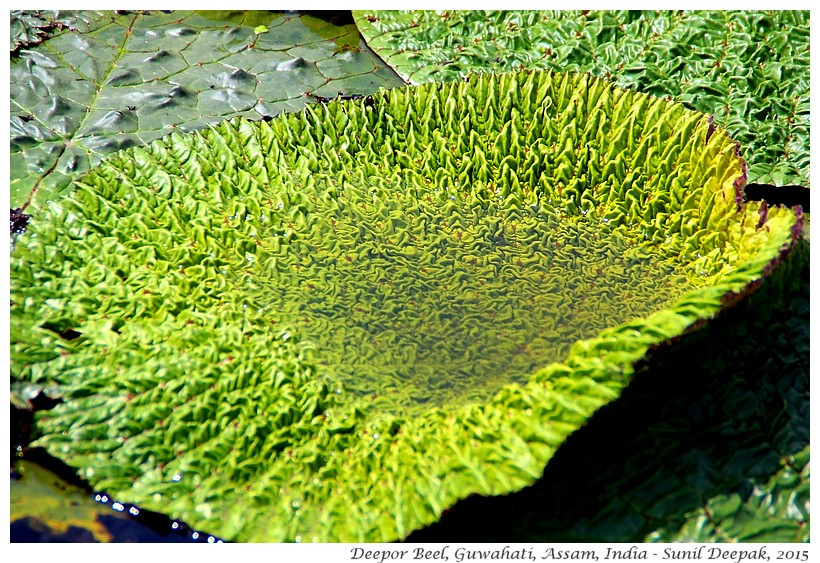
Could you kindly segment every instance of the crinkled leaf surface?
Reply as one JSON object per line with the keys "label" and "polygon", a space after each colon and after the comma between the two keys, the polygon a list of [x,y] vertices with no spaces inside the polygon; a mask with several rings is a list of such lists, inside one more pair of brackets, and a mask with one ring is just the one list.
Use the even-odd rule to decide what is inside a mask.
{"label": "crinkled leaf surface", "polygon": [[40,10],[32,11],[16,11],[12,10],[10,16],[10,50],[13,56],[20,48],[28,48],[44,40],[49,34],[68,29],[81,32],[87,32],[110,20],[110,13],[99,11]]}
{"label": "crinkled leaf surface", "polygon": [[747,490],[732,494],[723,495],[710,499],[706,506],[692,514],[677,533],[668,535],[653,534],[651,539],[656,541],[689,542],[765,542],[769,543],[809,542],[809,510],[810,482],[809,446],[795,456],[784,459],[780,470],[766,482],[752,485],[751,492]]}
{"label": "crinkled leaf surface", "polygon": [[[201,133],[178,135],[117,154],[82,178],[70,195],[49,203],[43,218],[19,238],[12,265],[12,372],[17,380],[59,387],[65,402],[38,416],[39,444],[78,469],[83,477],[120,498],[163,511],[230,540],[392,540],[437,520],[447,507],[470,494],[507,494],[534,482],[558,447],[598,409],[618,396],[649,347],[678,335],[722,309],[726,296],[749,289],[791,248],[800,226],[792,211],[738,204],[746,170],[727,134],[702,115],[675,103],[624,90],[587,76],[537,72],[473,78],[469,81],[390,90],[354,103],[333,102],[259,124],[238,120]],[[668,293],[669,281],[640,274],[646,262],[671,265],[694,288],[661,310],[598,327],[570,347],[559,362],[537,364],[525,381],[512,383],[470,404],[434,405],[404,417],[347,388],[342,372],[331,369],[340,351],[364,373],[397,348],[369,350],[316,339],[336,322],[332,315],[308,328],[269,304],[276,293],[298,289],[314,297],[300,307],[306,317],[344,304],[346,287],[328,282],[350,261],[387,260],[395,288],[351,271],[350,283],[370,285],[371,299],[353,322],[377,336],[399,305],[428,312],[402,285],[421,275],[457,297],[481,291],[481,277],[460,276],[453,263],[486,240],[487,251],[513,255],[519,246],[530,248],[556,298],[600,272],[549,270],[552,263],[572,259],[588,224],[601,229],[596,248],[622,269],[607,274],[614,284],[646,283]],[[498,266],[498,275],[527,275],[524,258]],[[557,220],[566,230],[557,241],[537,229]],[[450,374],[443,370],[429,382],[445,385]],[[422,233],[432,238],[424,249],[413,245]],[[331,221],[351,214],[359,219],[346,225]],[[489,254],[482,249],[473,256],[477,264]],[[324,275],[300,279],[303,269]],[[452,313],[435,310],[444,324]],[[438,346],[450,347],[444,333]]]}
{"label": "crinkled leaf surface", "polygon": [[[643,371],[656,380],[662,375],[662,388],[630,388],[631,402],[621,397],[617,415],[597,416],[559,454],[533,489],[504,497],[503,505],[476,505],[472,500],[456,506],[440,523],[410,536],[409,541],[580,541],[792,542],[809,540],[809,486],[808,447],[796,455],[787,454],[808,441],[808,283],[802,291],[773,292],[770,280],[752,299],[753,310],[730,314],[731,322],[711,323],[705,339],[702,335],[678,345],[672,357],[657,361]],[[59,506],[53,510],[35,500],[31,490],[12,481],[12,498],[17,488],[22,517],[62,518]],[[24,541],[77,541],[77,531],[62,537],[59,524],[39,532],[36,524],[21,528],[12,526],[12,537],[41,538]],[[793,280],[808,280],[807,259],[803,268],[778,268],[777,278],[787,275]],[[131,524],[132,540],[158,541],[158,537]],[[680,400],[679,378],[689,379],[689,388],[698,390]],[[55,498],[69,498],[64,485],[50,493]],[[773,462],[783,455],[779,472],[768,477]],[[595,452],[596,470],[589,466],[590,452]],[[34,501],[40,513],[24,508]],[[766,317],[776,302],[776,318]],[[647,401],[661,406],[646,410]],[[709,498],[705,507],[690,510]],[[699,373],[698,381],[691,381],[691,373]],[[647,530],[664,525],[644,537]],[[690,420],[692,411],[700,415]]]}
{"label": "crinkled leaf surface", "polygon": [[[66,12],[40,15],[41,19],[66,23],[62,30],[32,48],[21,48],[11,64],[11,208],[29,204],[35,209],[68,185],[72,178],[97,164],[103,156],[130,146],[145,144],[175,130],[192,130],[238,115],[256,119],[302,108],[313,100],[306,92],[328,97],[344,94],[368,94],[403,82],[365,47],[354,24],[336,25],[313,16],[256,11],[230,12],[175,12],[167,13]],[[12,41],[24,41],[37,24],[33,16],[17,15]],[[255,32],[260,25],[268,31]]]}
{"label": "crinkled leaf surface", "polygon": [[509,71],[520,67],[587,72],[614,80],[618,85],[661,96],[671,96],[693,108],[716,117],[716,122],[728,129],[732,137],[741,143],[749,166],[749,182],[809,185],[809,11],[694,11],[690,12],[646,11],[388,11],[354,11],[355,18],[370,47],[412,83],[458,79],[468,73]]}
{"label": "crinkled leaf surface", "polygon": [[547,465],[543,477],[531,487],[505,497],[468,499],[458,504],[436,524],[410,536],[409,541],[636,542],[647,541],[792,542],[809,540],[808,490],[809,414],[809,246],[804,242],[749,299],[673,344],[652,349],[621,397],[595,414],[585,427],[569,438]]}
{"label": "crinkled leaf surface", "polygon": [[28,14],[24,12],[12,11],[10,25],[10,50],[13,51],[19,47],[27,47],[42,40],[46,33],[45,29],[50,27],[50,23],[44,19],[35,14]]}

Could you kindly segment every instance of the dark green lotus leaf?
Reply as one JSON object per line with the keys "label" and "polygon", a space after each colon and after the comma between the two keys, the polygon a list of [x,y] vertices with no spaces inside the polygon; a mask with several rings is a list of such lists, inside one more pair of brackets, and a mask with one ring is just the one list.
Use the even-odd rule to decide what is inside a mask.
{"label": "dark green lotus leaf", "polygon": [[403,83],[366,48],[353,24],[335,25],[313,16],[254,11],[240,12],[104,13],[77,12],[58,21],[86,21],[86,26],[68,24],[35,48],[21,48],[11,62],[11,109],[10,130],[11,152],[11,207],[38,207],[68,185],[73,178],[97,164],[103,156],[127,147],[142,145],[176,130],[191,131],[233,116],[257,118],[300,109],[314,100],[308,93],[328,97],[344,94],[366,94]]}
{"label": "dark green lotus leaf", "polygon": [[691,12],[647,11],[396,11],[371,10],[353,12],[367,44],[404,77],[416,84],[431,81],[456,80],[471,72],[497,72],[525,68],[588,72],[614,80],[617,85],[660,96],[671,96],[694,109],[712,115],[744,148],[744,157],[749,161],[749,182],[809,185],[809,11],[695,11]]}
{"label": "dark green lotus leaf", "polygon": [[39,42],[48,34],[46,30],[51,28],[51,23],[37,15],[27,13],[20,11],[12,11],[10,18],[10,49],[12,52],[21,47],[26,47]]}
{"label": "dark green lotus leaf", "polygon": [[14,380],[58,387],[64,402],[37,416],[38,444],[77,469],[95,486],[129,502],[165,512],[227,539],[281,541],[392,541],[436,520],[451,504],[472,494],[495,495],[516,491],[538,479],[555,450],[600,407],[618,397],[649,347],[682,335],[755,286],[792,247],[801,223],[790,209],[741,204],[746,167],[725,131],[680,104],[622,89],[587,75],[526,72],[387,91],[355,102],[334,102],[258,124],[238,119],[198,133],[170,137],[114,155],[75,183],[71,194],[48,203],[37,223],[19,238],[11,269],[11,353]]}
{"label": "dark green lotus leaf", "polygon": [[50,23],[36,15],[32,15],[19,11],[12,11],[10,19],[10,50],[13,51],[21,46],[28,46],[32,44],[37,43],[46,35],[46,30]]}

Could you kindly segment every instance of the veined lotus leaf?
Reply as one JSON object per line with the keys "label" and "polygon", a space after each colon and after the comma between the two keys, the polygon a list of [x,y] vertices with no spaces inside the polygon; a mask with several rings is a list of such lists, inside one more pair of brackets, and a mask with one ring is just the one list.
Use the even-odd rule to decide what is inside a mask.
{"label": "veined lotus leaf", "polygon": [[38,15],[19,11],[12,11],[10,19],[10,49],[13,53],[18,47],[27,46],[40,42],[47,33],[45,29],[51,29],[52,24]]}
{"label": "veined lotus leaf", "polygon": [[454,80],[472,72],[498,72],[529,68],[584,72],[611,79],[620,86],[660,96],[671,96],[692,108],[716,116],[716,123],[726,128],[731,136],[744,146],[744,155],[749,163],[749,181],[779,185],[794,184],[809,186],[809,11],[566,11],[402,11],[368,10],[353,13],[367,44],[404,77],[414,83]]}
{"label": "veined lotus leaf", "polygon": [[315,106],[262,123],[234,120],[191,135],[175,135],[115,155],[83,177],[68,196],[49,202],[38,222],[18,239],[11,266],[11,357],[15,380],[59,387],[64,402],[38,415],[39,445],[79,470],[94,486],[127,501],[160,510],[225,539],[264,541],[388,541],[437,520],[445,509],[466,496],[510,493],[536,481],[555,450],[599,408],[619,396],[648,347],[679,336],[758,283],[793,246],[801,221],[791,210],[741,203],[746,166],[725,131],[680,104],[625,90],[587,75],[523,72],[385,91],[366,99]]}
{"label": "veined lotus leaf", "polygon": [[[35,209],[108,154],[127,147],[144,144],[176,130],[186,131],[203,127],[237,115],[257,119],[299,109],[315,100],[307,93],[333,98],[340,91],[353,96],[404,83],[362,43],[355,24],[335,25],[313,16],[263,11],[219,12],[176,11],[168,13],[65,12],[41,16],[59,24],[63,29],[32,48],[21,48],[11,60],[11,147],[11,207],[30,206]],[[18,16],[11,19],[30,29],[32,16]],[[260,24],[269,30],[263,34],[254,32]]]}

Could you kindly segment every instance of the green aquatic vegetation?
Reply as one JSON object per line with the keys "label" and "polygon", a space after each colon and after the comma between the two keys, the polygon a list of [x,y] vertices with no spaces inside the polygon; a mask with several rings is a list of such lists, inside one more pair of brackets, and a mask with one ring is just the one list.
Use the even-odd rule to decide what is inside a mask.
{"label": "green aquatic vegetation", "polygon": [[[601,328],[662,309],[694,285],[669,262],[648,247],[611,232],[602,220],[561,219],[543,195],[530,196],[531,203],[523,203],[515,193],[504,199],[484,188],[469,191],[397,185],[347,183],[340,189],[327,185],[286,182],[275,209],[258,215],[232,216],[231,235],[246,244],[268,241],[246,255],[247,265],[239,274],[225,269],[226,281],[252,295],[253,305],[280,326],[288,327],[316,349],[319,372],[337,376],[349,391],[364,396],[389,412],[487,400],[507,382],[524,383],[536,368],[565,358],[573,342],[595,335]],[[276,212],[284,203],[298,210],[295,214]]]}
{"label": "green aquatic vegetation", "polygon": [[67,30],[83,33],[88,33],[109,22],[113,12],[100,11],[50,10],[34,10],[30,11],[18,10],[11,10],[10,15],[10,51],[12,57],[18,56],[20,50],[33,47],[47,39],[51,36]]}
{"label": "green aquatic vegetation", "polygon": [[787,543],[809,540],[810,454],[808,445],[803,450],[783,461],[779,471],[766,482],[754,487],[749,494],[743,492],[720,496],[709,500],[706,506],[690,514],[684,525],[673,534],[661,529],[650,537],[650,541],[661,541],[726,542],[730,541],[753,542],[774,542]]}
{"label": "green aquatic vegetation", "polygon": [[369,46],[406,79],[416,84],[459,79],[469,73],[510,71],[522,68],[585,72],[615,81],[616,85],[659,96],[670,96],[694,109],[711,115],[743,146],[750,182],[810,185],[809,141],[809,11],[709,10],[685,11],[586,10],[502,11],[455,10],[423,11],[363,10],[354,12],[355,19]]}
{"label": "green aquatic vegetation", "polygon": [[[259,119],[298,110],[315,101],[310,94],[331,97],[341,91],[347,94],[368,94],[382,87],[393,87],[404,83],[365,46],[354,24],[337,25],[312,15],[263,11],[63,12],[12,13],[12,57],[10,71],[11,207],[30,206],[30,212],[69,187],[71,181],[117,150],[142,145],[175,131],[196,130],[235,116]],[[45,38],[37,26],[46,26],[52,33]]]}
{"label": "green aquatic vegetation", "polygon": [[[682,335],[754,285],[790,250],[800,225],[792,211],[740,204],[746,169],[734,142],[706,116],[669,101],[624,90],[586,75],[522,72],[383,92],[354,102],[337,101],[258,124],[238,119],[195,134],[173,136],[116,154],[75,182],[73,192],[46,205],[42,218],[17,240],[11,267],[11,351],[14,388],[48,387],[64,401],[37,416],[37,444],[77,469],[83,477],[118,498],[167,513],[225,539],[267,541],[394,540],[438,519],[447,507],[472,494],[495,495],[519,490],[537,480],[554,451],[601,406],[617,398],[649,347]],[[433,387],[452,375],[443,367],[410,390],[379,371],[379,352],[395,355],[386,364],[408,363],[400,354],[445,342],[437,366],[451,366],[464,323],[448,323],[471,292],[487,312],[507,315],[529,332],[586,323],[569,347],[538,347],[517,359],[487,354],[497,364],[519,364],[528,373],[492,382],[484,395],[457,379],[446,393]],[[594,275],[612,283],[587,305],[669,292],[669,283],[682,287],[681,295],[613,317],[596,310],[587,317],[574,292]],[[507,329],[505,323],[477,341],[468,350],[488,348]],[[376,326],[385,317],[432,333]],[[542,298],[529,315],[508,303]],[[539,288],[562,282],[561,303]],[[487,296],[475,287],[492,270]],[[520,339],[500,343],[501,350],[520,350]],[[409,347],[392,345],[406,335],[417,340]],[[383,265],[396,275],[379,278]],[[373,385],[388,392],[372,398]]]}

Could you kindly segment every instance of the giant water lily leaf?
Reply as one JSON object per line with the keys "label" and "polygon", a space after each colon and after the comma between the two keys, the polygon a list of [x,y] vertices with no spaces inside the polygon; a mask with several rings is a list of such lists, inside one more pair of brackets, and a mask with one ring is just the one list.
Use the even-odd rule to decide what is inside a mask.
{"label": "giant water lily leaf", "polygon": [[[809,465],[807,444],[809,436],[808,252],[796,253],[750,299],[747,307],[728,311],[703,334],[694,333],[666,352],[653,354],[652,365],[645,368],[644,385],[631,385],[628,397],[620,397],[616,408],[597,415],[563,447],[535,486],[505,497],[467,500],[449,511],[442,521],[410,537],[409,541],[584,541],[588,542],[685,541],[757,541],[782,542],[809,540],[808,497]],[[49,514],[39,500],[32,508],[32,490],[12,481],[12,514],[44,513],[40,518],[59,518],[62,513]],[[49,491],[51,497],[65,496],[69,485]],[[768,469],[779,457],[780,469],[769,478]],[[680,378],[688,378],[685,396],[681,393]],[[12,538],[22,532],[12,522]],[[83,503],[85,499],[70,497],[65,502]],[[589,452],[595,452],[595,463],[591,464]]]}
{"label": "giant water lily leaf", "polygon": [[72,179],[116,150],[146,143],[176,130],[189,131],[238,115],[257,119],[299,109],[314,100],[308,93],[331,98],[339,93],[364,94],[403,83],[363,45],[354,24],[336,25],[314,16],[265,12],[174,12],[168,13],[61,12],[40,14],[43,21],[60,22],[61,29],[34,48],[22,48],[36,36],[34,16],[18,14],[12,38],[21,44],[11,63],[11,207],[38,207],[68,185]]}
{"label": "giant water lily leaf", "polygon": [[312,541],[394,540],[438,519],[446,508],[471,494],[508,494],[536,481],[556,449],[598,409],[618,397],[649,347],[679,336],[755,286],[789,252],[800,231],[800,218],[789,210],[741,203],[746,170],[731,139],[705,116],[676,103],[621,89],[585,75],[527,72],[386,91],[356,102],[333,102],[258,124],[238,119],[196,134],[176,135],[115,155],[77,181],[71,194],[49,203],[41,220],[19,238],[11,273],[13,378],[58,389],[64,402],[38,416],[38,444],[77,469],[94,486],[228,539]]}
{"label": "giant water lily leaf", "polygon": [[585,72],[614,80],[618,85],[661,96],[670,96],[699,111],[713,115],[743,147],[749,166],[749,182],[809,185],[809,11],[696,11],[692,12],[582,11],[368,11],[353,12],[358,25],[370,47],[407,79],[415,83],[458,79],[468,73],[509,71],[520,67]]}

